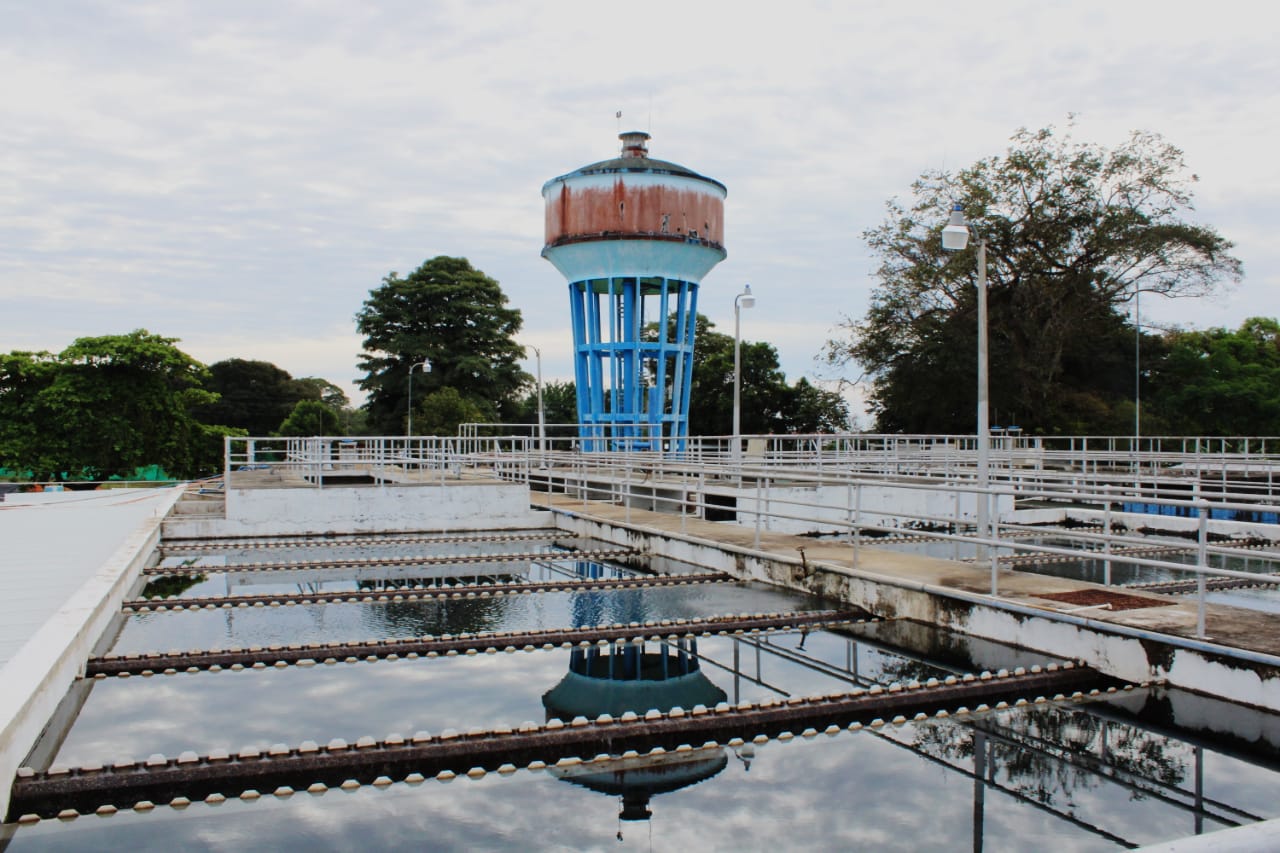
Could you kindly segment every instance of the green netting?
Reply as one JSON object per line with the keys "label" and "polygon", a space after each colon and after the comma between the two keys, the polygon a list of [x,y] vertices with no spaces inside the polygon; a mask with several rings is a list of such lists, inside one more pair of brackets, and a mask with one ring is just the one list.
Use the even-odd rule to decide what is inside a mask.
{"label": "green netting", "polygon": [[159,481],[171,479],[160,465],[153,464],[146,466],[140,466],[135,468],[134,474],[126,478],[118,475],[113,475],[108,479],[113,480],[123,480],[121,479],[148,481]]}
{"label": "green netting", "polygon": [[[157,464],[135,467],[133,474],[128,476],[112,475],[106,479],[113,481],[127,480],[132,481],[166,481],[171,479],[163,467]],[[0,467],[0,478],[7,478],[15,480],[31,480],[35,473],[31,471],[22,471]],[[78,477],[74,477],[68,472],[62,472],[55,478],[60,481],[71,482],[88,480],[93,479],[83,471]]]}

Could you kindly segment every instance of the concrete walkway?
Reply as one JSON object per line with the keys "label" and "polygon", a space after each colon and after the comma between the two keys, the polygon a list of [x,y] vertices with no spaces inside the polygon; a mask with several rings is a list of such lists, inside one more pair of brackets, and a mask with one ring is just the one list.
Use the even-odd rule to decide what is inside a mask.
{"label": "concrete walkway", "polygon": [[118,489],[98,491],[22,494],[9,494],[0,506],[0,681],[4,681],[4,666],[85,582],[95,575],[143,521],[156,515],[157,511],[167,512],[172,489]]}
{"label": "concrete walkway", "polygon": [[[1194,598],[1134,591],[1052,576],[1002,568],[999,574],[999,600],[1052,613],[1080,615],[1099,623],[1117,625],[1194,639],[1198,614]],[[788,561],[800,561],[801,548],[809,565],[821,564],[824,570],[890,584],[925,585],[934,588],[984,596],[990,592],[990,567],[876,548],[873,539],[862,540],[854,565],[854,549],[848,540],[821,539],[761,530],[758,550]],[[585,501],[562,494],[533,493],[534,505],[570,512],[607,523],[636,526],[715,543],[745,551],[757,551],[755,527],[635,509],[600,501]],[[1261,611],[1211,604],[1206,606],[1206,642],[1280,657],[1280,617]],[[1154,606],[1111,610],[1046,599],[1039,596],[1063,593],[1121,594],[1150,601]]]}
{"label": "concrete walkway", "polygon": [[104,630],[119,613],[120,604],[158,539],[161,521],[182,494],[183,487],[10,495],[0,505],[0,686],[0,815],[7,810],[9,786],[19,765],[79,672]]}

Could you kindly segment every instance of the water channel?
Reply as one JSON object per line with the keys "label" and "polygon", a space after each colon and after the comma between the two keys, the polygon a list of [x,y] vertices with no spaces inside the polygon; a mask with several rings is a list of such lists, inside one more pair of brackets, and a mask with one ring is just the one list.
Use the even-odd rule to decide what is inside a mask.
{"label": "water channel", "polygon": [[[186,804],[3,827],[0,850],[335,850],[646,849],[1107,850],[1130,847],[1280,816],[1280,718],[1189,694],[1142,687],[1080,701],[1058,700],[968,714],[806,731],[587,764],[529,769],[403,781],[310,793],[303,777],[289,794]],[[1058,662],[1048,656],[899,620],[608,648],[503,650],[487,653],[91,679],[78,681],[27,763],[38,771],[193,751],[200,755],[331,740],[543,723],[551,718],[782,699]],[[726,581],[679,586],[567,590],[501,595],[128,612],[101,649],[115,654],[571,628],[752,613],[799,613],[833,607],[831,602],[763,586]],[[555,544],[532,540],[500,543],[336,544],[273,550],[210,548],[165,557],[171,575],[150,576],[140,593],[158,604],[211,596],[465,588],[459,584],[637,577],[644,568],[577,558]],[[377,566],[378,559],[536,553],[537,557],[503,562]],[[255,572],[246,564],[267,561],[299,563]]]}

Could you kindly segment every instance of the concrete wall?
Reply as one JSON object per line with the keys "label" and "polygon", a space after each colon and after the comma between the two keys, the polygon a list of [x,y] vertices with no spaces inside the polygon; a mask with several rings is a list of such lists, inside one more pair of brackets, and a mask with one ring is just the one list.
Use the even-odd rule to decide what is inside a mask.
{"label": "concrete wall", "polygon": [[[757,512],[767,513],[761,522],[765,529],[792,534],[841,532],[854,516],[854,509],[861,523],[895,528],[908,529],[919,524],[938,524],[940,520],[972,523],[976,521],[974,494],[951,490],[914,489],[880,485],[870,485],[855,489],[845,486],[795,487],[771,485],[768,490],[748,487],[736,492],[738,524],[754,526]],[[1012,495],[999,495],[993,501],[993,506],[1002,517],[1013,511]],[[769,517],[769,513],[782,514],[787,518]]]}
{"label": "concrete wall", "polygon": [[4,682],[0,687],[0,815],[7,813],[11,784],[16,772],[75,679],[83,673],[84,665],[98,640],[119,611],[125,596],[145,565],[158,541],[162,519],[181,496],[183,487],[175,487],[155,513],[140,524],[90,579],[45,623],[4,667]]}
{"label": "concrete wall", "polygon": [[462,531],[507,528],[538,528],[552,523],[548,512],[532,510],[527,484],[491,483],[449,483],[386,487],[351,487],[232,489],[227,492],[226,519],[175,519],[165,524],[165,537],[236,536],[319,534],[330,532],[359,533],[434,530]]}

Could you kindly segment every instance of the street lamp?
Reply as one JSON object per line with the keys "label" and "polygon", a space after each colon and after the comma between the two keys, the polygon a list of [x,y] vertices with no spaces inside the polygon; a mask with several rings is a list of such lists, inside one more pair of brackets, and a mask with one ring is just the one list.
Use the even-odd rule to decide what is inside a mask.
{"label": "street lamp", "polygon": [[1140,298],[1141,288],[1135,287],[1134,294],[1135,355],[1135,371],[1134,400],[1135,404],[1134,419],[1134,449],[1135,457],[1140,448],[1140,379],[1141,375],[1140,362],[1141,327],[1140,306]]}
{"label": "street lamp", "polygon": [[734,380],[732,458],[735,463],[739,461],[741,456],[741,399],[740,332],[740,321],[741,309],[754,307],[755,298],[752,294],[750,285],[746,284],[742,293],[737,294],[734,299],[735,332],[734,343]]}
{"label": "street lamp", "polygon": [[410,366],[408,373],[408,413],[407,436],[413,436],[412,426],[413,410],[412,406],[413,376],[414,369],[420,369],[424,373],[430,373],[432,368],[429,360],[425,359]]}
{"label": "street lamp", "polygon": [[530,344],[524,348],[533,350],[536,357],[536,379],[538,419],[539,451],[545,461],[545,416],[541,370],[541,353],[539,348]]}
{"label": "street lamp", "polygon": [[[990,446],[987,311],[987,274],[986,241],[974,231],[978,246],[977,253],[978,284],[977,289],[978,328],[977,403],[977,458],[979,495],[977,501],[977,527],[981,538],[988,538],[990,534],[989,513],[989,497],[990,476],[989,453]],[[951,213],[948,223],[942,230],[942,247],[946,252],[966,249],[972,228],[965,220],[961,204],[956,203]],[[996,594],[997,574],[997,555],[993,548],[991,554],[991,593]]]}

